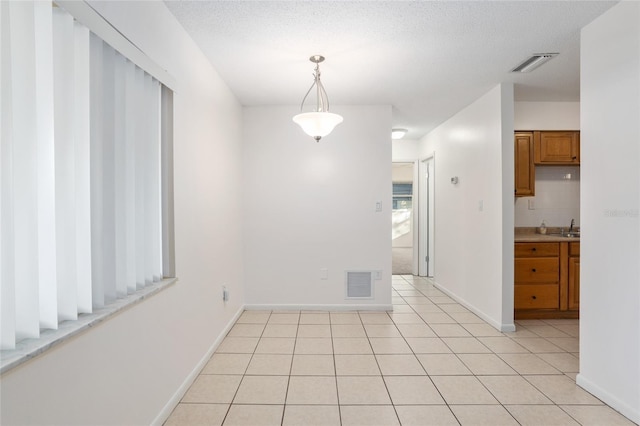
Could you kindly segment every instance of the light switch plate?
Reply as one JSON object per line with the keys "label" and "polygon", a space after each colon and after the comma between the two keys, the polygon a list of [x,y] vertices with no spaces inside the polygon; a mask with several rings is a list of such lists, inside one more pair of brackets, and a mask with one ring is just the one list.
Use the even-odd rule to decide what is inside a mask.
{"label": "light switch plate", "polygon": [[328,269],[326,268],[321,268],[320,271],[320,279],[323,280],[327,280],[328,278]]}

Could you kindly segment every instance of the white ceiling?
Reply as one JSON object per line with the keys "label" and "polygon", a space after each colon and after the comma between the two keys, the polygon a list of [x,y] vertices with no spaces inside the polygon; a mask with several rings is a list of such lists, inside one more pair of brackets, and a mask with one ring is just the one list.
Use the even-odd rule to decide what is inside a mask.
{"label": "white ceiling", "polygon": [[[307,58],[318,53],[327,58],[321,66],[322,79],[332,104],[353,105],[384,104],[393,106],[393,126],[409,128],[408,138],[419,138],[501,82],[515,82],[515,98],[521,101],[579,101],[579,30],[617,2],[609,1],[238,1],[165,1],[169,9],[201,48],[243,105],[298,105],[312,81],[313,65]],[[558,56],[532,73],[516,74],[508,72],[533,53],[560,52]]]}

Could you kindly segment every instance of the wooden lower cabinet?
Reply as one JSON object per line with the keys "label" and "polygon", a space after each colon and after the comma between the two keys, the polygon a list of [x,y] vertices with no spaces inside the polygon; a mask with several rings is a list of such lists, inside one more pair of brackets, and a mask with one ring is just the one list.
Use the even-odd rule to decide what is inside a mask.
{"label": "wooden lower cabinet", "polygon": [[580,288],[580,258],[579,243],[575,242],[570,243],[568,265],[568,309],[576,311],[579,310]]}
{"label": "wooden lower cabinet", "polygon": [[579,242],[545,242],[543,243],[515,243],[514,278],[514,306],[516,319],[535,318],[577,318],[579,306]]}

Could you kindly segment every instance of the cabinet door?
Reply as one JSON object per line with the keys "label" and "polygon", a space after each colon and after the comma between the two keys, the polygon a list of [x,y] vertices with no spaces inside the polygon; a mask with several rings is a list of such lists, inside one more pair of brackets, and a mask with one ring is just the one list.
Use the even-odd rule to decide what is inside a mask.
{"label": "cabinet door", "polygon": [[535,179],[533,157],[533,132],[517,132],[515,135],[515,196],[533,196],[535,193]]}
{"label": "cabinet door", "polygon": [[579,150],[579,132],[575,131],[536,131],[534,134],[534,163],[536,164],[576,165],[580,163]]}
{"label": "cabinet door", "polygon": [[569,268],[568,291],[568,310],[579,310],[580,288],[580,257],[569,257]]}

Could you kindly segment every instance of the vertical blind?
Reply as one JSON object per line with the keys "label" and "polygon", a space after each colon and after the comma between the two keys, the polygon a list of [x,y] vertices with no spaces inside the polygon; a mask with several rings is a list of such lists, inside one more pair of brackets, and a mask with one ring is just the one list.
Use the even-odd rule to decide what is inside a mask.
{"label": "vertical blind", "polygon": [[14,349],[17,341],[28,338],[38,338],[41,329],[57,329],[59,321],[76,320],[79,314],[90,313],[162,279],[161,136],[161,84],[79,23],[70,14],[46,1],[0,2],[0,88],[0,299],[1,349]]}

